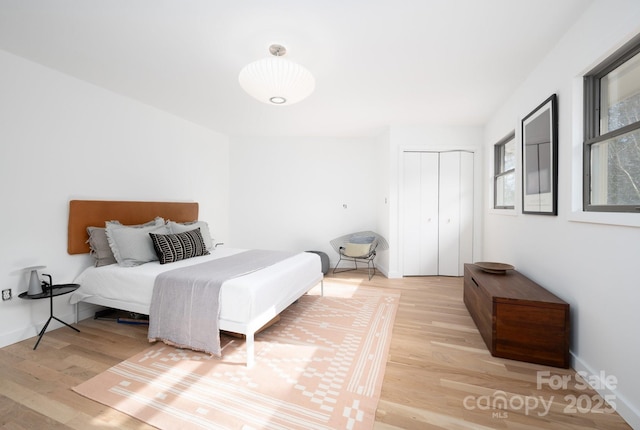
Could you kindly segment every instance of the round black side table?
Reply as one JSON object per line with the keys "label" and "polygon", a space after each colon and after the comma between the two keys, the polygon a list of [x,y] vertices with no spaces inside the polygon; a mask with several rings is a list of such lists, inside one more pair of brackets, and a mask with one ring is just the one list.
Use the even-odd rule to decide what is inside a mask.
{"label": "round black side table", "polygon": [[64,295],[72,292],[79,288],[80,284],[60,284],[47,287],[43,293],[32,295],[28,295],[26,292],[19,294],[18,298],[29,300],[44,299],[49,298],[50,302],[50,315],[46,323],[38,335],[38,339],[33,349],[36,349],[46,331],[47,328],[52,319],[54,319],[79,333],[80,332],[77,328],[73,327],[60,319],[53,315],[53,297]]}

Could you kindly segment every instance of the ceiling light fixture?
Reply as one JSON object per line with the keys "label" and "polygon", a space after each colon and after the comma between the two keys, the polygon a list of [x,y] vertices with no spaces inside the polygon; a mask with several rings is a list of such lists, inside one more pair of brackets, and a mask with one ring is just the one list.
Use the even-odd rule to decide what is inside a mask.
{"label": "ceiling light fixture", "polygon": [[241,70],[239,76],[239,82],[242,88],[251,96],[264,103],[276,105],[290,105],[298,102],[306,98],[315,90],[315,80],[312,74],[304,67],[283,57],[286,53],[286,48],[280,45],[275,44],[270,46],[269,51],[273,56],[250,63]]}

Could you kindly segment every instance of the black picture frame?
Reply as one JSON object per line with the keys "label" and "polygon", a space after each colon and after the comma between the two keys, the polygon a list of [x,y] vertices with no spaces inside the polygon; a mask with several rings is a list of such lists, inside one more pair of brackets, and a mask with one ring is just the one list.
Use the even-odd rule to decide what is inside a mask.
{"label": "black picture frame", "polygon": [[553,94],[538,106],[522,120],[522,210],[523,214],[557,215],[558,165],[558,130],[557,95]]}

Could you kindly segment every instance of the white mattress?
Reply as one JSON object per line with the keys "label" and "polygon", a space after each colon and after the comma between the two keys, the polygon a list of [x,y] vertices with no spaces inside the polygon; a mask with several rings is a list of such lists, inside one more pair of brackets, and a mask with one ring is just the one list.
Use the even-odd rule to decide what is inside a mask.
{"label": "white mattress", "polygon": [[[220,292],[220,320],[247,324],[255,318],[268,313],[282,303],[290,303],[322,280],[321,260],[317,254],[303,252],[278,263],[255,272],[225,281]],[[122,267],[116,264],[99,267],[88,267],[73,282],[81,285],[70,297],[70,303],[74,304],[86,300],[95,303],[104,300],[131,304],[133,308],[149,311],[155,277],[162,272],[236,254],[243,251],[242,249],[218,248],[209,255],[193,258],[163,265],[153,262],[134,267]]]}

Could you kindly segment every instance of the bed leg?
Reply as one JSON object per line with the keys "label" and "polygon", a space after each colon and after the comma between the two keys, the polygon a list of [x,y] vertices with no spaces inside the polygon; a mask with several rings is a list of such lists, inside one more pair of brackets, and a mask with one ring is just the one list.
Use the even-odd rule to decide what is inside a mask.
{"label": "bed leg", "polygon": [[246,336],[246,353],[247,357],[246,360],[246,364],[247,368],[252,368],[255,362],[255,356],[254,333],[248,333],[244,336]]}
{"label": "bed leg", "polygon": [[324,296],[324,287],[323,278],[321,281],[321,296]]}

